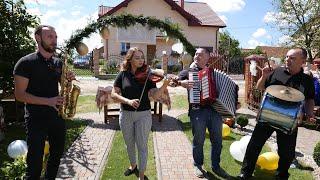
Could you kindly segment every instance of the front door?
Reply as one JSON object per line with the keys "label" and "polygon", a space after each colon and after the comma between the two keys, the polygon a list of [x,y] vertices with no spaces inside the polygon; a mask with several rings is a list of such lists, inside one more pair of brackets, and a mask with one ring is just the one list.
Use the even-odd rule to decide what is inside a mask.
{"label": "front door", "polygon": [[152,64],[152,61],[155,57],[156,53],[156,45],[147,45],[147,64],[150,65]]}

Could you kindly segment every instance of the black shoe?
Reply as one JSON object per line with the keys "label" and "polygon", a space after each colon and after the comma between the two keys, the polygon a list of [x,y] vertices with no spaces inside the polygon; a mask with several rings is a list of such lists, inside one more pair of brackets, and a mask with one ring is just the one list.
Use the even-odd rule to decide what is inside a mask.
{"label": "black shoe", "polygon": [[247,180],[251,178],[253,176],[249,175],[247,175],[242,173],[240,174],[236,177],[238,180]]}
{"label": "black shoe", "polygon": [[217,169],[212,169],[213,173],[214,173],[218,176],[222,178],[226,178],[224,179],[230,178],[230,176],[225,170],[220,167]]}
{"label": "black shoe", "polygon": [[137,166],[133,169],[129,169],[129,167],[124,173],[125,176],[128,176],[138,171]]}

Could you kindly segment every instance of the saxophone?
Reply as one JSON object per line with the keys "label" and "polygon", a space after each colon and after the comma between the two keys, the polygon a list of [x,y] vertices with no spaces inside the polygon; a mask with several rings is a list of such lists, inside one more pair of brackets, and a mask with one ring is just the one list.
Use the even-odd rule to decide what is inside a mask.
{"label": "saxophone", "polygon": [[62,71],[60,83],[60,87],[61,87],[59,95],[64,98],[64,103],[60,106],[59,107],[59,116],[60,114],[63,119],[68,119],[73,118],[76,112],[76,108],[78,97],[81,91],[79,86],[73,84],[72,81],[68,81],[67,78],[68,69],[67,64],[67,53],[65,53],[64,56],[64,58],[62,66]]}

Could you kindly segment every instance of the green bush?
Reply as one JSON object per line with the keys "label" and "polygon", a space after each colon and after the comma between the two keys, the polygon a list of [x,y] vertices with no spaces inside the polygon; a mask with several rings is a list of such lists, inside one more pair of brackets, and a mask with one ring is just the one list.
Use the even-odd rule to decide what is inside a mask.
{"label": "green bush", "polygon": [[320,166],[320,142],[318,142],[315,147],[314,150],[313,157],[318,166]]}
{"label": "green bush", "polygon": [[27,165],[26,164],[25,157],[22,156],[17,158],[12,162],[11,163],[7,162],[3,163],[5,164],[3,168],[0,169],[1,174],[0,178],[3,179],[23,179],[23,178],[25,175]]}
{"label": "green bush", "polygon": [[239,115],[236,119],[236,123],[240,125],[241,129],[246,126],[247,126],[249,121],[247,116],[243,115]]}

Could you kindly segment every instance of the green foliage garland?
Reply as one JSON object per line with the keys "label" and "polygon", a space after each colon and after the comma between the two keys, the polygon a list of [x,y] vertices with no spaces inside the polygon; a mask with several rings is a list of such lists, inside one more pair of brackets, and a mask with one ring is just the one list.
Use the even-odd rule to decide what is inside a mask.
{"label": "green foliage garland", "polygon": [[193,46],[186,38],[181,32],[178,27],[173,24],[151,17],[137,16],[129,14],[121,14],[123,15],[111,16],[107,16],[100,19],[96,22],[92,22],[88,24],[85,28],[81,30],[77,30],[66,43],[66,47],[65,49],[69,51],[70,49],[75,48],[78,43],[82,41],[83,38],[88,37],[92,33],[97,32],[97,30],[101,30],[104,26],[111,26],[123,28],[127,28],[136,24],[140,24],[144,26],[148,25],[150,29],[157,28],[162,31],[166,32],[167,36],[171,38],[179,39],[184,46],[187,52],[193,56],[195,52],[195,48]]}

